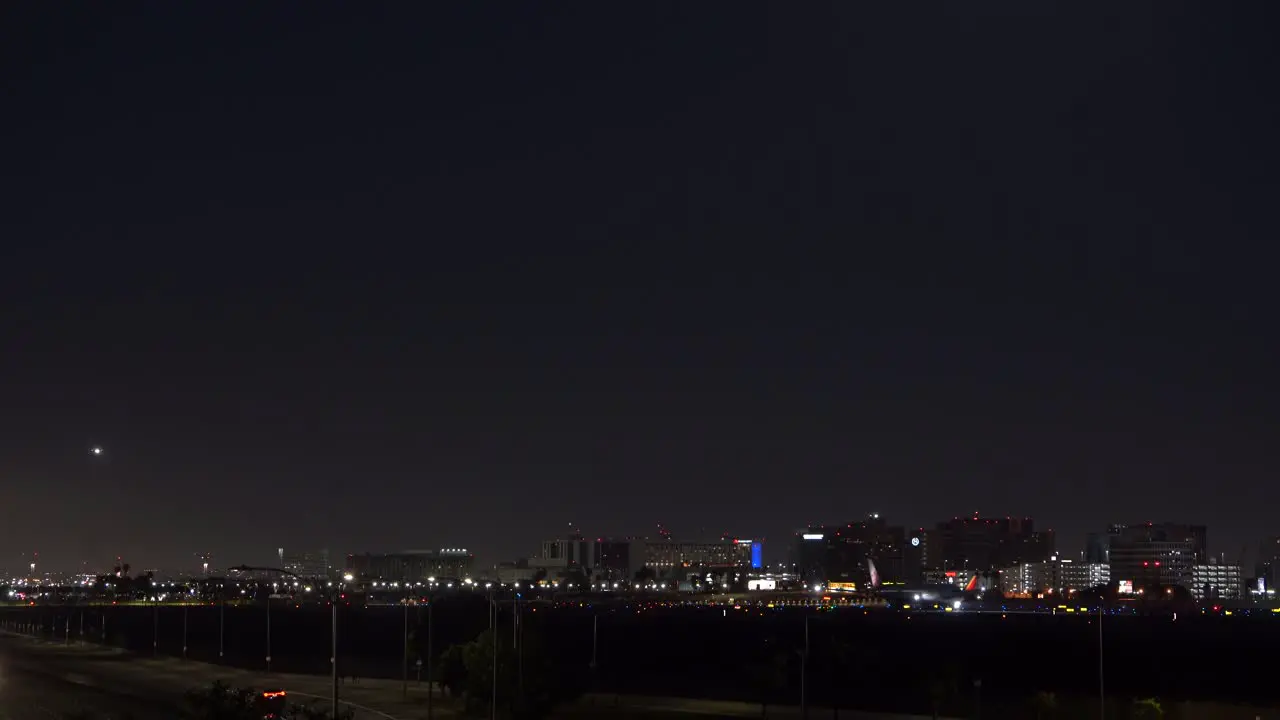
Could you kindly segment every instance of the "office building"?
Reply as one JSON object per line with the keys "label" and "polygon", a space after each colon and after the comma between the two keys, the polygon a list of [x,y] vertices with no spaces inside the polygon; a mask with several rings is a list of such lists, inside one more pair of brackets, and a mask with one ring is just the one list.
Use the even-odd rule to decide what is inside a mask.
{"label": "office building", "polygon": [[1005,569],[1000,573],[1001,589],[1005,594],[1015,596],[1033,597],[1045,592],[1050,585],[1047,563],[1022,563]]}
{"label": "office building", "polygon": [[1048,561],[1055,552],[1055,540],[1053,531],[1035,531],[1032,518],[985,518],[976,513],[971,517],[957,517],[938,523],[934,537],[937,547],[929,550],[934,568],[970,572],[983,572],[1022,564]]}
{"label": "office building", "polygon": [[1001,573],[1001,586],[1005,593],[1028,596],[1034,596],[1042,594],[1069,594],[1108,584],[1110,580],[1110,568],[1107,564],[1079,562],[1053,555],[1047,562],[1023,563],[1004,569]]}
{"label": "office building", "polygon": [[354,554],[348,556],[347,571],[362,581],[376,580],[402,582],[422,582],[431,579],[463,579],[471,576],[474,564],[474,555],[463,548],[446,548],[437,550],[408,550],[399,552]]}
{"label": "office building", "polygon": [[553,576],[559,575],[576,569],[596,579],[616,581],[630,581],[645,564],[645,541],[637,538],[611,538],[599,537],[591,540],[575,533],[565,537],[543,541],[540,554],[524,562],[526,566]]}
{"label": "office building", "polygon": [[1132,525],[1112,525],[1109,531],[1109,553],[1112,579],[1132,583],[1135,589],[1159,586],[1182,585],[1190,588],[1192,566],[1207,563],[1207,532],[1205,526],[1176,523],[1145,523]]}
{"label": "office building", "polygon": [[1096,564],[1108,564],[1110,561],[1110,545],[1109,540],[1111,536],[1107,533],[1089,533],[1086,540],[1085,550],[1082,558],[1085,563]]}
{"label": "office building", "polygon": [[316,551],[287,551],[283,548],[278,548],[277,555],[280,568],[300,578],[317,579],[326,579],[330,577],[331,569],[328,550],[324,549]]}
{"label": "office building", "polygon": [[1261,589],[1264,594],[1268,590],[1273,590],[1280,586],[1280,536],[1266,538],[1260,543],[1256,573],[1257,578],[1261,581]]}
{"label": "office building", "polygon": [[1079,562],[1064,558],[1058,558],[1049,562],[1052,569],[1050,583],[1059,592],[1068,593],[1108,585],[1111,577],[1110,567],[1107,563]]}
{"label": "office building", "polygon": [[889,525],[879,514],[873,514],[864,520],[836,525],[813,526],[796,532],[791,559],[805,585],[824,584],[835,586],[866,587],[870,581],[868,560],[874,561],[882,582],[888,584],[917,583],[921,581],[928,546],[926,534],[920,530],[908,531],[902,527]]}
{"label": "office building", "polygon": [[643,543],[644,551],[644,566],[653,570],[661,577],[681,577],[689,571],[735,569],[744,570],[762,567],[762,543],[751,539],[724,538],[718,541],[707,542],[666,540],[647,541]]}

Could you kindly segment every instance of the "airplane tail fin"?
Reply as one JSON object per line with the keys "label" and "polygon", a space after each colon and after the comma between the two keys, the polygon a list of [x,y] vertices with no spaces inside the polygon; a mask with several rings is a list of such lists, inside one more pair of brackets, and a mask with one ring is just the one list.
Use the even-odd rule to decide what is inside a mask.
{"label": "airplane tail fin", "polygon": [[880,587],[881,581],[880,576],[872,558],[867,558],[871,586],[873,589]]}
{"label": "airplane tail fin", "polygon": [[978,589],[979,576],[976,572],[969,580],[964,589],[965,592],[976,592]]}

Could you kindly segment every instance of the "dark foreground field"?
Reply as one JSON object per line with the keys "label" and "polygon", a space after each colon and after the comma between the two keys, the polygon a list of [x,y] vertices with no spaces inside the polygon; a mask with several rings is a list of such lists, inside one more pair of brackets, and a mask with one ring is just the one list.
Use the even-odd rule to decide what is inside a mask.
{"label": "dark foreground field", "polygon": [[[534,637],[556,670],[601,693],[669,695],[795,704],[800,698],[802,664],[810,704],[854,708],[927,712],[935,701],[955,714],[971,714],[981,705],[984,717],[1025,715],[1036,693],[1053,692],[1061,704],[1076,698],[1096,709],[1099,678],[1098,618],[1077,615],[905,614],[861,610],[749,612],[708,608],[635,610],[580,608],[526,610],[522,615],[526,637]],[[1271,617],[1184,617],[1179,619],[1108,616],[1104,621],[1103,660],[1107,695],[1123,706],[1133,698],[1156,697],[1165,702],[1201,700],[1272,705],[1271,668],[1258,660],[1280,639],[1280,623]],[[0,611],[0,619],[42,627],[45,635],[63,636],[69,624],[73,641],[83,625],[86,638],[100,642],[105,618],[107,642],[144,654],[182,655],[185,616],[187,654],[193,659],[218,662],[220,611],[217,606],[167,607],[7,608]],[[345,668],[361,677],[400,677],[406,616],[399,607],[342,607],[339,619],[339,654]],[[329,669],[330,617],[324,607],[276,608],[271,613],[271,664],[277,672],[325,672]],[[267,610],[257,607],[225,607],[222,637],[224,662],[246,668],[266,667]],[[450,644],[471,640],[489,624],[484,600],[453,598],[439,601],[433,613],[431,651],[436,659]],[[427,656],[427,610],[413,607],[408,614],[411,662]],[[512,627],[509,606],[498,620],[504,639]],[[807,617],[809,661],[801,663]],[[592,672],[594,623],[596,668]]]}

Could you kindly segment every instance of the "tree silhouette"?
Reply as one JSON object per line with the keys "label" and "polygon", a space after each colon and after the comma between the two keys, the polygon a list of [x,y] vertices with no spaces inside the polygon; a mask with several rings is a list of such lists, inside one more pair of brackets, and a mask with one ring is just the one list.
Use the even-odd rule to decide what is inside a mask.
{"label": "tree silhouette", "polygon": [[487,712],[494,699],[495,689],[498,708],[508,708],[513,716],[525,718],[545,717],[557,705],[573,700],[585,690],[585,677],[552,665],[538,633],[530,628],[521,636],[523,658],[505,637],[499,637],[495,649],[494,630],[486,630],[470,643],[449,648],[459,649],[466,677],[461,681],[465,691],[467,709],[473,713]]}
{"label": "tree silhouette", "polygon": [[941,668],[936,668],[928,680],[926,689],[930,700],[932,717],[936,720],[942,708],[954,699],[958,692],[958,682],[954,666],[948,665]]}
{"label": "tree silhouette", "polygon": [[247,720],[253,717],[256,711],[260,719],[262,714],[257,705],[257,698],[254,692],[246,688],[233,688],[220,681],[215,681],[208,689],[189,692],[187,696],[188,703],[194,712],[194,716],[204,720]]}
{"label": "tree silhouette", "polygon": [[1049,720],[1056,715],[1058,708],[1058,701],[1054,692],[1041,691],[1034,695],[1031,702],[1035,713],[1036,720]]}
{"label": "tree silhouette", "polygon": [[468,680],[468,672],[464,657],[464,645],[452,645],[442,653],[433,668],[433,680],[441,686],[452,697],[460,697],[466,689]]}
{"label": "tree silhouette", "polygon": [[1157,698],[1145,698],[1135,700],[1133,706],[1133,718],[1153,719],[1164,717],[1164,712],[1161,704]]}
{"label": "tree silhouette", "polygon": [[761,717],[768,718],[768,705],[775,696],[786,688],[787,682],[790,657],[785,651],[778,650],[772,653],[768,654],[752,666],[751,673],[761,692]]}
{"label": "tree silhouette", "polygon": [[853,651],[850,645],[837,637],[833,636],[829,647],[830,679],[831,698],[833,718],[838,720],[840,708],[840,697],[843,686],[841,680],[847,678],[853,665]]}

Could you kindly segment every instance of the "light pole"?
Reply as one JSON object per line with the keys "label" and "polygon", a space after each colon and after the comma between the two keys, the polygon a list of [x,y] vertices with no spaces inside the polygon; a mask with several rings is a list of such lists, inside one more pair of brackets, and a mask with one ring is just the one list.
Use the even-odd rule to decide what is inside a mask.
{"label": "light pole", "polygon": [[598,615],[593,612],[592,637],[592,646],[590,667],[592,674],[592,685],[593,693],[595,690],[595,678],[598,666],[597,659],[598,629]]}
{"label": "light pole", "polygon": [[[427,670],[428,682],[427,714],[428,720],[432,720],[433,716],[433,684],[432,665],[433,643],[433,618],[434,592],[429,592],[428,601],[428,627],[427,650],[426,666]],[[428,582],[435,582],[432,578]]]}
{"label": "light pole", "polygon": [[332,662],[332,672],[331,683],[332,703],[331,716],[335,719],[339,717],[339,687],[338,664],[338,601],[340,597],[339,589],[335,589],[331,596],[332,617],[331,622]]}
{"label": "light pole", "polygon": [[[279,568],[242,565],[226,568],[230,571],[245,572],[270,572],[277,573],[297,579],[297,575],[287,570]],[[270,608],[271,592],[268,592],[267,603],[267,653],[266,657],[267,671],[270,671],[271,656],[270,633]],[[335,589],[333,598],[335,606],[334,615],[334,625],[336,638],[336,607],[337,593]],[[335,718],[337,709],[336,700],[336,674],[334,678],[335,688]],[[220,655],[222,644],[222,629],[220,625]],[[334,661],[336,673],[336,655]]]}
{"label": "light pole", "polygon": [[1099,654],[1098,662],[1100,703],[1099,708],[1099,716],[1100,720],[1104,720],[1106,707],[1105,700],[1104,673],[1103,618],[1103,605],[1104,601],[1100,598],[1099,602],[1098,625],[1098,632]]}
{"label": "light pole", "polygon": [[153,657],[158,656],[158,611],[159,603],[157,595],[153,595]]}
{"label": "light pole", "polygon": [[224,654],[225,609],[225,581],[219,592],[219,650],[218,654],[219,662],[223,662]]}
{"label": "light pole", "polygon": [[265,660],[267,673],[271,671],[271,605],[271,593],[269,590],[266,601],[266,653]]}
{"label": "light pole", "polygon": [[810,650],[810,639],[809,624],[810,616],[806,614],[804,620],[804,646],[801,656],[801,675],[800,682],[801,708],[802,718],[808,719],[807,690],[807,669]]}
{"label": "light pole", "polygon": [[186,660],[188,651],[188,606],[184,601],[183,608],[183,641],[182,645],[183,659]]}
{"label": "light pole", "polygon": [[521,612],[519,603],[520,597],[520,593],[513,591],[513,600],[514,622],[517,629],[515,642],[517,653],[517,701],[522,707],[524,698],[523,693],[523,625]]}
{"label": "light pole", "polygon": [[403,606],[403,646],[402,669],[402,696],[407,698],[408,684],[408,667],[409,645],[408,622],[409,594],[410,586],[407,582],[406,585]]}
{"label": "light pole", "polygon": [[490,626],[492,643],[492,682],[491,699],[490,720],[496,720],[496,714],[498,663],[498,644],[497,640],[498,630],[497,626],[498,616],[498,608],[493,598],[492,584],[489,583],[489,601],[491,612]]}

